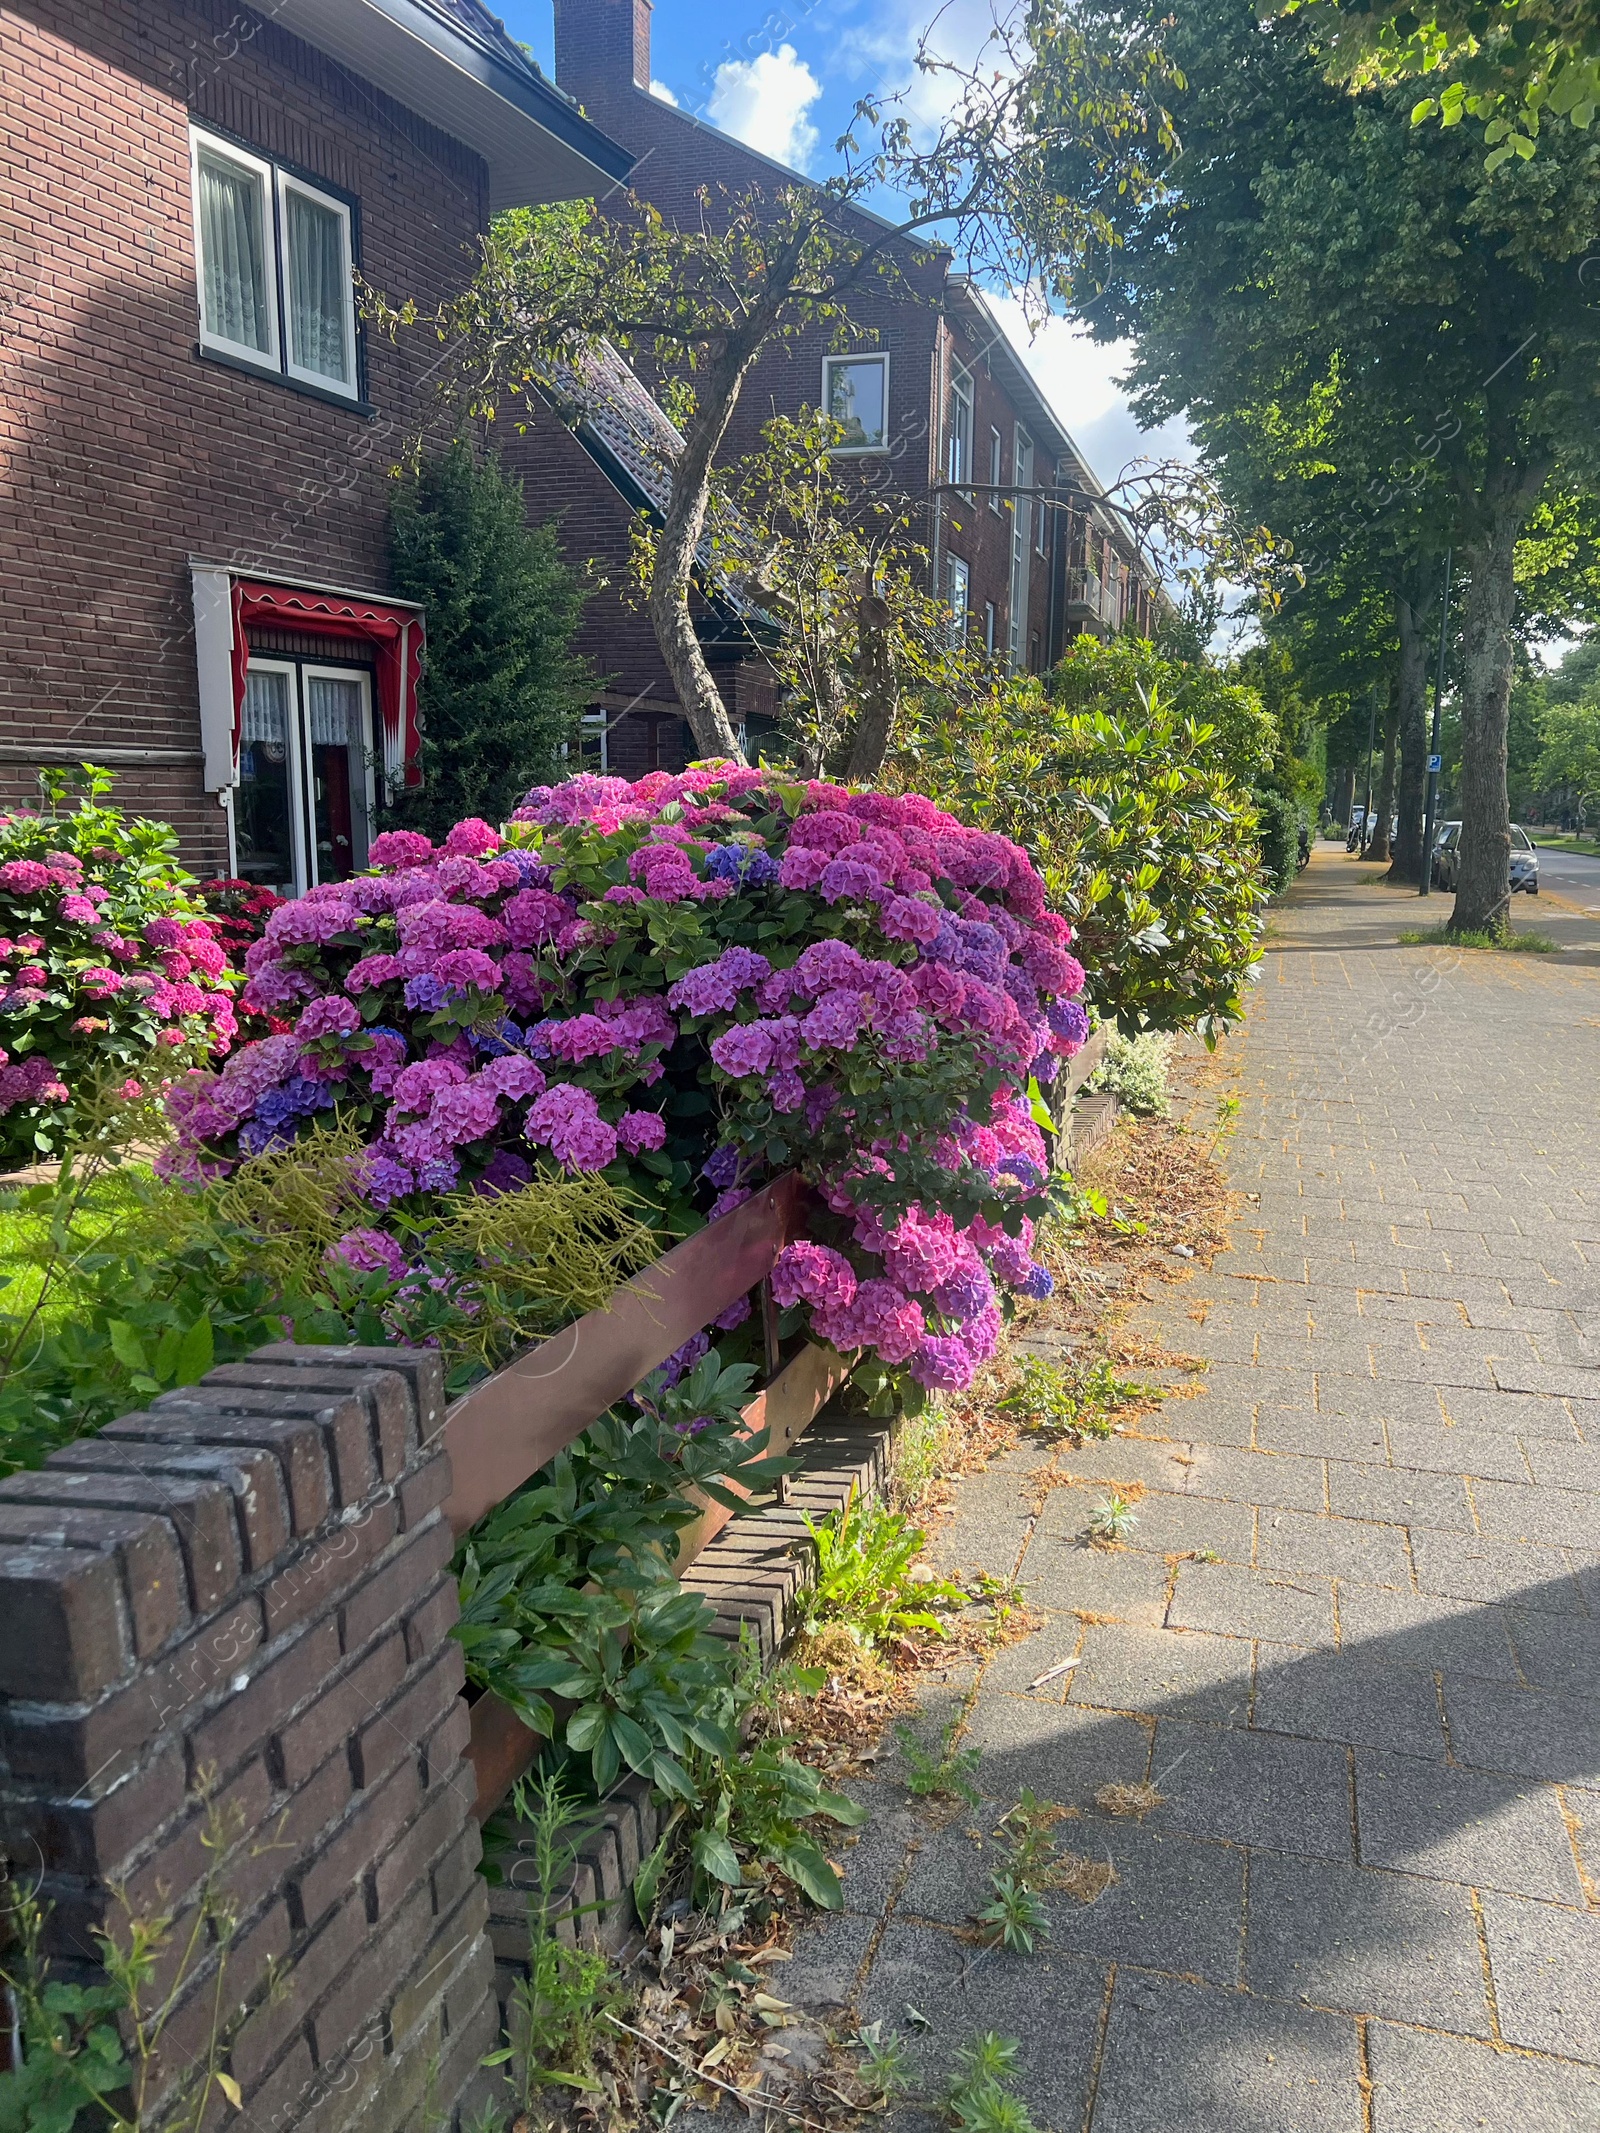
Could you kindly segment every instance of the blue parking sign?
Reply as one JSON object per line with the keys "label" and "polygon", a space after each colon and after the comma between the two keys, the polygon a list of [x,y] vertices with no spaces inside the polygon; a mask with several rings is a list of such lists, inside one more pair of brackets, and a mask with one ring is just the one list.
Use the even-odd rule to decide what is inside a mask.
{"label": "blue parking sign", "polygon": [[1442,756],[1438,754],[1430,754],[1427,759],[1427,769],[1430,774],[1438,774],[1442,768]]}

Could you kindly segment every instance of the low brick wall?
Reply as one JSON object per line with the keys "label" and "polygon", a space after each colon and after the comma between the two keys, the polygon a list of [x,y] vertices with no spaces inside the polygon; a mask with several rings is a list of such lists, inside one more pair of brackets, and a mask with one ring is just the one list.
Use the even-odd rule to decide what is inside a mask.
{"label": "low brick wall", "polygon": [[[48,1948],[72,1966],[93,1963],[92,1927],[116,1921],[120,1886],[133,1913],[192,1910],[207,1861],[202,1781],[248,1832],[229,1863],[225,1885],[243,1913],[225,1973],[226,2068],[241,2085],[245,2123],[260,2132],[378,2133],[456,2123],[488,2094],[478,2063],[497,2041],[498,2021],[467,1737],[449,1531],[439,1511],[449,1489],[439,1360],[426,1351],[269,1347],[53,1456],[43,1470],[0,1481],[0,1839],[13,1871],[49,1904]],[[161,2047],[167,2095],[205,2054],[217,1996],[212,1957],[192,1976]]]}

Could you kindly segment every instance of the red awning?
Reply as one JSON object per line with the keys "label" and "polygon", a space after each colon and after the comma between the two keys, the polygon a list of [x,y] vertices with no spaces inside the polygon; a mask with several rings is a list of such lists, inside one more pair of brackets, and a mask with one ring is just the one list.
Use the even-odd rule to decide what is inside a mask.
{"label": "red awning", "polygon": [[250,651],[246,634],[247,625],[275,626],[318,635],[366,639],[373,647],[384,774],[389,783],[415,787],[421,784],[420,731],[417,698],[425,644],[425,624],[419,610],[378,601],[236,576],[232,585],[233,621],[234,749],[237,762]]}

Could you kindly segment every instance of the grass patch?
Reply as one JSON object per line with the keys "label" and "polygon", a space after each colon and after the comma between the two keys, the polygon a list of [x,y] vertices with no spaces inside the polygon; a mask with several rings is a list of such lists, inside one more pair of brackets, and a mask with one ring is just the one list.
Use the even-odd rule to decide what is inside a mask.
{"label": "grass patch", "polygon": [[1556,834],[1549,836],[1532,836],[1531,840],[1537,848],[1591,857],[1600,857],[1600,841],[1586,837]]}
{"label": "grass patch", "polygon": [[1508,930],[1503,935],[1477,930],[1452,931],[1446,924],[1431,928],[1403,930],[1396,938],[1401,945],[1434,945],[1498,951],[1546,954],[1559,952],[1559,944],[1548,935],[1530,930]]}

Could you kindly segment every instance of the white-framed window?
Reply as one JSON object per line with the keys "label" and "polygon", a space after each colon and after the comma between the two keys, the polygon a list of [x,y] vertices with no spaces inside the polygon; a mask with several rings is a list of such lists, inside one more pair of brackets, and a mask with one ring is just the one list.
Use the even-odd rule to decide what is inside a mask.
{"label": "white-framed window", "polygon": [[1033,503],[1035,548],[1038,555],[1044,557],[1048,554],[1047,535],[1047,525],[1050,515],[1042,501],[1036,498]]}
{"label": "white-framed window", "polygon": [[354,294],[354,215],[349,201],[219,136],[191,126],[191,159],[202,349],[352,400],[360,398]]}
{"label": "white-framed window", "polygon": [[992,657],[996,651],[998,621],[996,603],[987,600],[984,604],[984,632],[986,653]]}
{"label": "white-framed window", "polygon": [[970,569],[965,561],[952,555],[947,558],[947,595],[950,614],[950,633],[952,643],[959,645],[966,639],[970,607]]}
{"label": "white-framed window", "polygon": [[321,882],[345,880],[367,865],[376,799],[371,676],[364,669],[252,655],[247,672],[240,745],[239,782],[233,797],[234,872],[244,878],[288,897]]}
{"label": "white-framed window", "polygon": [[974,389],[971,373],[958,369],[952,373],[948,425],[946,478],[955,487],[965,490],[972,480]]}
{"label": "white-framed window", "polygon": [[1003,481],[1003,439],[999,429],[991,426],[989,449],[989,508],[998,515],[1003,515],[1005,500],[999,492]]}
{"label": "white-framed window", "polygon": [[607,775],[609,769],[609,739],[611,714],[603,708],[584,712],[582,718],[580,732],[580,752],[583,769]]}
{"label": "white-framed window", "polygon": [[1030,547],[1034,512],[1030,491],[1033,484],[1034,448],[1028,432],[1018,423],[1014,431],[1012,464],[1015,489],[1011,534],[1012,551],[1009,596],[1009,658],[1013,671],[1021,667],[1026,657],[1031,569]]}
{"label": "white-framed window", "polygon": [[835,449],[839,453],[879,452],[888,449],[888,388],[889,358],[886,352],[875,354],[825,357],[823,365],[823,404],[825,412],[844,434]]}

